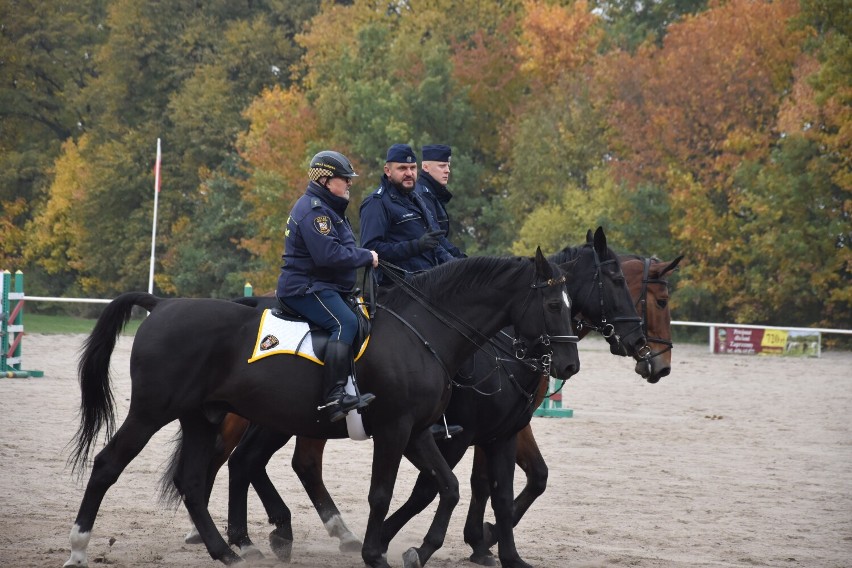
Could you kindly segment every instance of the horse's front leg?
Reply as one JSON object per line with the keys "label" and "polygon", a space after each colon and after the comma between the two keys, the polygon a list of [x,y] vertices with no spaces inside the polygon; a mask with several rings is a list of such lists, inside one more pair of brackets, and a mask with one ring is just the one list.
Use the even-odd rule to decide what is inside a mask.
{"label": "horse's front leg", "polygon": [[[439,493],[434,476],[421,470],[411,494],[405,503],[396,511],[387,518],[383,526],[382,537],[383,548],[386,552],[390,542],[408,522],[427,507]],[[464,433],[449,440],[442,441],[439,446],[440,451],[450,468],[454,468],[465,454],[471,440]]]}
{"label": "horse's front leg", "polygon": [[505,568],[533,568],[529,564],[522,560],[515,546],[513,530],[513,480],[515,464],[517,439],[515,435],[505,439],[496,441],[484,447],[488,462],[488,471],[491,489],[491,501],[496,521],[496,532],[498,539],[498,553],[501,565]]}
{"label": "horse's front leg", "polygon": [[485,512],[490,496],[490,492],[487,460],[484,452],[481,447],[475,445],[472,471],[470,479],[471,494],[468,512],[463,532],[465,542],[471,546],[472,553],[469,559],[472,563],[484,566],[496,566],[497,562],[490,549],[496,541],[491,543],[485,533],[489,526],[484,521]]}
{"label": "horse's front leg", "polygon": [[450,467],[441,454],[431,433],[426,429],[413,437],[406,450],[405,455],[423,474],[430,475],[440,496],[436,514],[420,548],[410,548],[403,556],[404,568],[419,568],[426,564],[429,558],[443,545],[452,512],[459,500],[459,489],[458,482]]}
{"label": "horse's front leg", "polygon": [[339,551],[356,553],[361,551],[362,545],[361,541],[353,534],[344,521],[340,512],[325,486],[322,477],[322,463],[324,448],[328,441],[318,439],[297,437],[296,444],[292,460],[292,466],[306,491],[330,536],[339,538]]}
{"label": "horse's front leg", "polygon": [[238,546],[243,556],[249,558],[263,558],[262,554],[253,544],[248,534],[247,523],[247,495],[249,484],[254,487],[266,510],[269,520],[275,527],[269,537],[271,549],[282,561],[289,562],[292,551],[293,541],[290,512],[266,474],[265,468],[274,453],[284,446],[291,436],[272,431],[255,425],[251,425],[229,459],[229,484],[228,533],[229,543]]}
{"label": "horse's front leg", "polygon": [[385,424],[374,436],[374,450],[369,494],[368,499],[370,510],[362,550],[362,559],[369,568],[391,568],[383,555],[381,543],[382,527],[388,512],[399,468],[411,429],[410,425],[393,423]]}

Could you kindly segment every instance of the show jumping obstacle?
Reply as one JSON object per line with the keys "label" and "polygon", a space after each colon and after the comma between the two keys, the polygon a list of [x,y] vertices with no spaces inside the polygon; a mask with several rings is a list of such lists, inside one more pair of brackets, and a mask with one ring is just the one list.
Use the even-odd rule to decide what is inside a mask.
{"label": "show jumping obstacle", "polygon": [[12,291],[12,274],[4,269],[0,274],[0,288],[2,292],[2,301],[0,301],[0,377],[15,378],[43,377],[43,371],[21,370],[22,339],[24,334],[23,317],[24,296],[23,287],[23,274],[20,270],[15,273],[14,280],[14,291]]}

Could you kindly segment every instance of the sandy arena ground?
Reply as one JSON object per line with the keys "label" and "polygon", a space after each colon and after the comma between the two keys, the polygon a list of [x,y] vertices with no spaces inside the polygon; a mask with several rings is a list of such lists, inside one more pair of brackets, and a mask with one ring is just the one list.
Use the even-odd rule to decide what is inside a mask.
{"label": "sandy arena ground", "polygon": [[[820,360],[708,354],[706,346],[676,346],[672,375],[651,386],[632,373],[632,363],[609,355],[601,342],[586,340],[580,344],[583,369],[565,388],[566,404],[576,411],[573,419],[533,419],[533,428],[550,469],[549,488],[515,530],[520,555],[537,567],[847,567],[852,566],[852,353],[824,353]],[[44,379],[0,379],[0,566],[60,568],[70,555],[68,536],[84,491],[65,464],[68,443],[76,428],[79,397],[75,366],[83,335],[28,335],[24,340],[24,368],[44,370]],[[168,456],[172,425],[158,434],[106,495],[88,551],[91,566],[217,567],[202,547],[183,544],[187,514],[161,508],[156,498],[160,467]],[[295,539],[293,567],[363,567],[360,556],[343,555],[325,531],[289,465],[292,449],[284,449],[270,464],[271,475],[293,511]],[[366,520],[371,442],[332,441],[326,450],[325,478],[351,529],[362,537]],[[469,497],[470,454],[455,470],[462,483],[462,496],[444,546],[427,565],[438,567],[471,566],[461,532]],[[114,387],[122,412],[126,412],[129,389],[128,361],[132,338],[122,338],[113,359]],[[388,558],[398,567],[403,550],[420,542],[431,515],[423,514],[395,540]],[[250,529],[263,553],[272,558],[266,538],[268,527],[258,498],[250,493]],[[211,503],[212,518],[225,530],[227,470],[222,470]],[[404,462],[392,506],[397,506],[414,481],[414,468]],[[523,485],[523,475],[517,474],[516,491]],[[269,559],[259,565],[281,565]]]}

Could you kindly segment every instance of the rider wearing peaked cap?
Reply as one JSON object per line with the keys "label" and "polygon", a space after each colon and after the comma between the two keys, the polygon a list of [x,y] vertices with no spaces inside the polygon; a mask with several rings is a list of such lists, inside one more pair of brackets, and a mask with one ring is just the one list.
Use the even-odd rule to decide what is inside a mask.
{"label": "rider wearing peaked cap", "polygon": [[378,267],[378,255],[375,251],[358,247],[350,223],[344,213],[348,205],[352,179],[357,176],[349,160],[338,151],[321,151],[312,158],[308,171],[309,183],[304,193],[297,201],[287,219],[283,260],[276,293],[280,303],[331,333],[324,360],[324,393],[331,421],[341,420],[351,410],[367,406],[375,397],[369,393],[353,396],[344,391],[351,368],[353,356],[352,344],[358,329],[357,318],[344,298],[355,286],[357,269],[366,266]]}
{"label": "rider wearing peaked cap", "polygon": [[[442,233],[427,204],[415,190],[417,175],[417,156],[408,144],[394,144],[388,149],[384,171],[379,187],[364,199],[360,207],[361,235],[362,246],[376,250],[382,259],[394,264],[410,273],[423,271],[454,259],[440,242]],[[388,285],[390,280],[378,270],[379,284]]]}

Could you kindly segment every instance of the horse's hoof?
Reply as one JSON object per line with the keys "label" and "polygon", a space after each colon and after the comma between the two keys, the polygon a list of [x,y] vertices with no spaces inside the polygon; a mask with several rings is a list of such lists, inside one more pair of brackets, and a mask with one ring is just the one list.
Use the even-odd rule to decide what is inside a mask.
{"label": "horse's hoof", "polygon": [[409,548],[402,556],[404,568],[422,568],[419,556],[415,548]]}
{"label": "horse's hoof", "polygon": [[259,549],[253,545],[249,545],[244,548],[240,548],[240,556],[244,559],[248,561],[256,561],[263,560],[265,557]]}
{"label": "horse's hoof", "polygon": [[483,524],[483,541],[489,548],[497,544],[497,536],[496,525],[487,522]]}
{"label": "horse's hoof", "polygon": [[203,540],[198,532],[189,532],[185,537],[185,544],[190,544],[194,545],[199,544],[203,544]]}
{"label": "horse's hoof", "polygon": [[472,563],[477,564],[483,566],[497,566],[497,562],[496,559],[490,551],[486,550],[485,552],[475,552],[468,558]]}
{"label": "horse's hoof", "polygon": [[76,557],[72,554],[71,558],[63,564],[63,568],[88,568],[89,565],[85,557],[81,558]]}
{"label": "horse's hoof", "polygon": [[271,532],[269,536],[269,543],[271,548],[279,560],[288,564],[291,560],[292,548],[293,541],[290,539],[286,539],[278,535],[274,532]]}
{"label": "horse's hoof", "polygon": [[343,553],[349,553],[360,554],[362,547],[362,542],[354,537],[350,539],[341,539],[339,546],[339,551]]}
{"label": "horse's hoof", "polygon": [[243,564],[246,564],[245,560],[238,555],[229,548],[226,553],[219,560],[227,566],[231,566]]}

